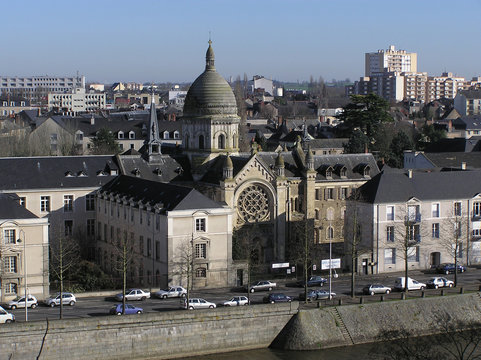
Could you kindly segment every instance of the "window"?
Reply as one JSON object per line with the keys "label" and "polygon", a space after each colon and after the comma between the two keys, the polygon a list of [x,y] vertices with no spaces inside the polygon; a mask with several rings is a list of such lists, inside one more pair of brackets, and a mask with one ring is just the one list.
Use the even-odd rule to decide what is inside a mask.
{"label": "window", "polygon": [[160,258],[160,241],[156,241],[155,246],[155,256],[156,260],[159,260]]}
{"label": "window", "polygon": [[196,244],[195,247],[195,258],[200,259],[206,259],[206,244]]}
{"label": "window", "polygon": [[[95,219],[87,219],[87,236],[94,236],[95,234]],[[100,230],[101,226],[99,229]]]}
{"label": "window", "polygon": [[196,271],[196,277],[199,278],[205,278],[206,276],[206,268],[197,268]]}
{"label": "window", "polygon": [[316,189],[315,192],[315,198],[316,200],[320,200],[320,189]]}
{"label": "window", "polygon": [[110,242],[112,242],[114,237],[114,226],[110,226]]}
{"label": "window", "polygon": [[386,231],[386,241],[390,242],[394,242],[394,226],[387,226]]}
{"label": "window", "polygon": [[432,204],[432,217],[437,218],[440,216],[440,204],[438,203],[434,203],[436,204]]}
{"label": "window", "polygon": [[200,218],[195,220],[196,222],[196,231],[201,232],[205,232],[206,230],[206,219],[204,218]]}
{"label": "window", "polygon": [[140,236],[139,239],[139,252],[142,256],[144,253],[144,240],[143,236]]}
{"label": "window", "polygon": [[432,237],[435,238],[439,238],[439,231],[440,227],[439,223],[433,223],[432,226]]}
{"label": "window", "polygon": [[420,242],[420,229],[419,225],[409,225],[408,230],[408,240],[411,241]]}
{"label": "window", "polygon": [[7,273],[16,273],[17,271],[17,257],[15,256],[5,256],[4,265],[4,271]]}
{"label": "window", "polygon": [[71,236],[73,233],[73,220],[65,220],[64,225],[64,232],[65,236]]}
{"label": "window", "polygon": [[334,209],[332,208],[328,208],[326,212],[326,217],[328,221],[333,221],[334,219]]}
{"label": "window", "polygon": [[225,137],[222,133],[220,136],[219,134],[218,141],[218,149],[225,149]]}
{"label": "window", "polygon": [[147,256],[151,256],[152,254],[152,240],[149,238],[147,238]]}
{"label": "window", "polygon": [[129,139],[135,139],[135,134],[132,130],[130,133],[129,131]]}
{"label": "window", "polygon": [[342,189],[341,187],[340,195],[340,199],[344,200],[345,199],[346,199],[348,195],[347,196],[348,192],[348,188],[343,187]]}
{"label": "window", "polygon": [[329,226],[327,229],[326,233],[326,237],[328,240],[332,240],[334,237],[334,231],[333,227]]}
{"label": "window", "polygon": [[454,223],[454,235],[457,239],[458,238],[462,236],[462,230],[461,221],[460,223],[459,221]]}
{"label": "window", "polygon": [[19,200],[20,205],[24,207],[25,209],[26,207],[26,197],[20,197]]}
{"label": "window", "polygon": [[394,206],[387,206],[386,209],[386,220],[391,221],[389,220],[394,220],[395,213],[394,210]]}
{"label": "window", "polygon": [[159,230],[160,226],[160,215],[158,214],[155,215],[156,221],[155,219],[156,223],[156,230]]}
{"label": "window", "polygon": [[408,262],[419,262],[419,247],[417,246],[415,247],[409,247],[407,250]]}
{"label": "window", "polygon": [[119,131],[118,135],[118,139],[124,139],[124,133],[121,131]]}
{"label": "window", "polygon": [[64,212],[69,212],[73,211],[73,195],[64,195]]}
{"label": "window", "polygon": [[17,284],[13,283],[7,283],[5,286],[5,294],[17,294]]}
{"label": "window", "polygon": [[456,244],[452,244],[452,254],[453,254],[456,253],[456,256],[459,258],[462,258],[463,256],[463,252],[462,243],[458,243],[457,251],[457,254],[456,252]]}
{"label": "window", "polygon": [[50,196],[41,196],[40,203],[40,208],[41,212],[49,212],[50,210]]}
{"label": "window", "polygon": [[86,211],[94,211],[95,209],[95,195],[93,194],[87,194],[86,197]]}
{"label": "window", "polygon": [[334,198],[334,189],[332,188],[326,188],[325,191],[325,200],[333,200]]}
{"label": "window", "polygon": [[481,202],[474,202],[473,205],[473,216],[481,216]]}
{"label": "window", "polygon": [[387,264],[396,264],[396,249],[394,248],[387,248],[385,249],[384,250],[384,263]]}
{"label": "window", "polygon": [[460,202],[455,202],[454,205],[454,216],[461,216],[462,212],[462,203]]}

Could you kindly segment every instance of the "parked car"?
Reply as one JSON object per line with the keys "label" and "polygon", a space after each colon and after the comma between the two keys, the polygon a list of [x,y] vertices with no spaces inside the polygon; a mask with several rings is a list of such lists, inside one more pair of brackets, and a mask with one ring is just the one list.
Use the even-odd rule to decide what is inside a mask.
{"label": "parked car", "polygon": [[367,295],[384,294],[388,294],[391,292],[391,288],[383,285],[381,284],[368,284],[370,285],[366,285],[363,289],[363,293]]}
{"label": "parked car", "polygon": [[[125,296],[126,300],[131,301],[138,300],[142,301],[146,299],[150,298],[150,293],[144,291],[140,289],[130,289],[126,291]],[[123,297],[123,293],[120,293],[115,295],[115,299],[118,301],[122,301]]]}
{"label": "parked car", "polygon": [[270,291],[274,288],[276,287],[276,283],[269,281],[258,281],[250,286],[249,289],[250,292],[253,293],[256,291],[262,291],[262,290],[266,291]]}
{"label": "parked car", "polygon": [[[24,296],[22,297],[18,297],[15,299],[10,301],[7,305],[8,308],[13,310],[17,308],[25,308],[25,298]],[[27,307],[34,309],[38,306],[38,302],[35,296],[31,295],[28,295],[27,303]]]}
{"label": "parked car", "polygon": [[225,306],[236,306],[249,305],[249,299],[245,296],[235,296],[228,300],[223,302],[222,305]]}
{"label": "parked car", "polygon": [[[316,301],[314,300],[329,298],[329,292],[324,290],[309,290],[307,293],[307,300],[310,301]],[[299,300],[304,301],[305,299],[305,294],[306,293],[302,292],[299,295]],[[331,297],[334,297],[336,294],[332,292],[331,293]]]}
{"label": "parked car", "polygon": [[[68,305],[73,306],[76,304],[76,300],[75,296],[71,293],[63,293],[62,296],[62,301],[63,305]],[[60,305],[60,293],[58,293],[58,294],[49,298],[44,301],[47,306],[55,307]]]}
{"label": "parked car", "polygon": [[188,299],[184,300],[184,308],[186,309],[193,310],[195,309],[216,308],[216,304],[214,303],[209,302],[204,299],[200,298],[191,298],[190,300],[189,298],[189,302],[187,305],[187,300]]}
{"label": "parked car", "polygon": [[427,281],[427,286],[430,288],[434,288],[436,289],[440,287],[452,287],[454,286],[454,282],[443,277],[434,277]]}
{"label": "parked car", "polygon": [[[141,314],[143,313],[143,309],[139,307],[134,306],[130,304],[126,304],[125,310],[125,314],[127,315],[134,314]],[[110,309],[109,313],[113,315],[122,315],[123,304],[117,304]]]}
{"label": "parked car", "polygon": [[[407,285],[408,290],[423,290],[426,288],[426,284],[417,281],[409,277],[408,278],[408,287]],[[399,291],[403,291],[405,287],[405,277],[397,277],[395,281],[394,289]]]}
{"label": "parked car", "polygon": [[10,323],[15,321],[15,317],[13,314],[9,313],[4,309],[0,306],[0,323]]}
{"label": "parked car", "polygon": [[180,286],[173,286],[171,287],[166,289],[160,290],[154,293],[154,296],[159,298],[162,299],[180,297],[185,297],[187,293],[186,289]]}
{"label": "parked car", "polygon": [[[327,284],[327,279],[324,278],[316,275],[317,276],[311,276],[307,281],[307,286],[309,287],[320,286],[322,287],[326,282]],[[304,286],[304,282],[305,281],[301,280],[297,282],[297,285],[302,287]]]}
{"label": "parked car", "polygon": [[[318,290],[316,291],[317,295],[317,300],[324,299],[329,299],[329,291],[327,290]],[[336,296],[336,293],[331,291],[331,295],[330,297],[332,298]]]}
{"label": "parked car", "polygon": [[[446,274],[454,273],[456,267],[454,263],[445,263],[438,265],[436,269],[438,273],[444,274],[448,275]],[[466,268],[463,266],[459,264],[457,266],[457,271],[458,273],[462,273],[466,271]]]}
{"label": "parked car", "polygon": [[292,300],[292,298],[284,294],[280,293],[272,293],[263,298],[263,302],[266,303],[270,303],[287,302],[291,302]]}

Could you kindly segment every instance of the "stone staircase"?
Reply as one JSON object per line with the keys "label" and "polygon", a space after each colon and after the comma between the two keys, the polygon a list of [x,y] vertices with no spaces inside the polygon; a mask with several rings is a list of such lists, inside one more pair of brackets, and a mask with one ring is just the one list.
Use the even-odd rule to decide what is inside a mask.
{"label": "stone staircase", "polygon": [[337,307],[334,307],[333,315],[335,320],[338,325],[341,332],[344,338],[349,345],[353,345],[355,344],[350,334],[341,317],[338,311]]}

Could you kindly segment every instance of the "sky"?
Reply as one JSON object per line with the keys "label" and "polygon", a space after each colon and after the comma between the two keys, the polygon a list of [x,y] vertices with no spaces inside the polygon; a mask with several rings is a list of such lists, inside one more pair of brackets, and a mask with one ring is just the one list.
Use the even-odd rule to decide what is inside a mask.
{"label": "sky", "polygon": [[304,81],[322,76],[326,81],[350,79],[355,80],[364,75],[364,54],[394,45],[399,49],[418,53],[418,70],[435,76],[447,71],[470,79],[474,76],[481,76],[481,47],[479,43],[481,24],[476,18],[481,12],[481,0],[406,0],[402,1],[384,0],[171,0],[28,0],[16,1],[2,0],[2,24],[3,33],[0,50],[0,76],[26,76],[41,75],[62,76],[85,75],[88,82],[192,82],[205,68],[205,53],[210,35],[213,42],[217,71],[227,79],[246,76],[260,75],[280,81]]}

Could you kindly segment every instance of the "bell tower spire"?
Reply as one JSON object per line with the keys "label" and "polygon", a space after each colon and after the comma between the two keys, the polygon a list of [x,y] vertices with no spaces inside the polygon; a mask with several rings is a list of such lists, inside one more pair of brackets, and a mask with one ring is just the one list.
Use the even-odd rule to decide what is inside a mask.
{"label": "bell tower spire", "polygon": [[212,43],[211,39],[209,37],[209,46],[206,53],[206,71],[211,70],[215,71],[215,67],[214,62],[215,58],[213,49],[211,45]]}

